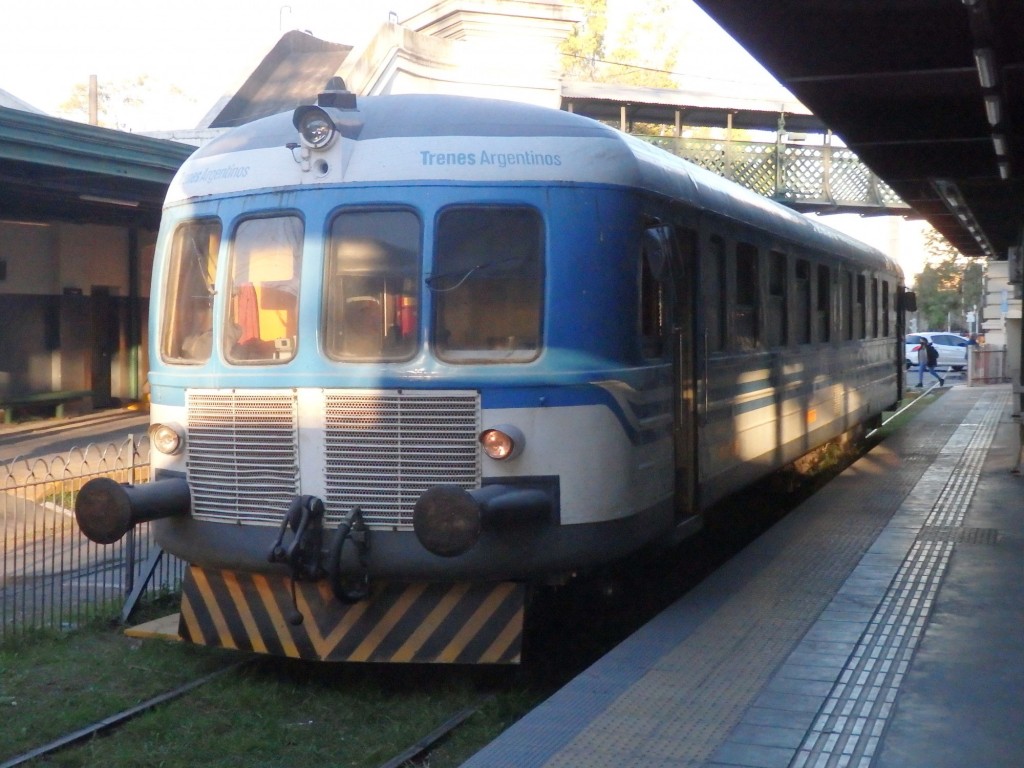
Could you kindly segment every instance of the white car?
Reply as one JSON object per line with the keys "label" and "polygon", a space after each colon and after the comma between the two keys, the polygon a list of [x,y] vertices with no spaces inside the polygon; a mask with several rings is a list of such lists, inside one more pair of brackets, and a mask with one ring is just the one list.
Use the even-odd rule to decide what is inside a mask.
{"label": "white car", "polygon": [[945,332],[921,332],[905,336],[905,351],[906,367],[909,369],[918,366],[918,353],[923,338],[927,338],[936,348],[939,354],[937,365],[955,371],[963,370],[967,364],[968,346],[969,340],[956,334]]}

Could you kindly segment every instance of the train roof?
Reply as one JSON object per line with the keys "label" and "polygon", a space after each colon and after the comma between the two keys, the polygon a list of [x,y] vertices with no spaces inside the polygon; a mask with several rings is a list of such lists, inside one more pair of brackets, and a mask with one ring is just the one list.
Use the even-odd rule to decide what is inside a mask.
{"label": "train roof", "polygon": [[168,192],[168,205],[207,196],[313,184],[446,183],[504,183],[603,184],[638,188],[686,202],[701,209],[769,231],[781,238],[875,262],[874,267],[898,272],[897,264],[880,251],[649,144],[589,118],[558,110],[516,102],[450,95],[406,94],[359,97],[354,110],[331,110],[341,137],[325,154],[327,170],[313,173],[303,166],[292,112],[267,117],[230,130],[195,152],[181,168]]}

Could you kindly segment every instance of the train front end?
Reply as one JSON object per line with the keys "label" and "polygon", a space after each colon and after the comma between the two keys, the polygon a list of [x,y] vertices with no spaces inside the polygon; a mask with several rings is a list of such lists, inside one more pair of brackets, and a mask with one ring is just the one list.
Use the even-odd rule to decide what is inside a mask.
{"label": "train front end", "polygon": [[[319,104],[242,127],[196,153],[172,184],[157,247],[150,321],[153,482],[132,488],[101,479],[84,487],[76,507],[84,531],[95,540],[114,541],[137,522],[154,521],[160,546],[187,562],[179,632],[187,641],[329,661],[513,663],[520,659],[527,584],[559,579],[633,551],[672,523],[671,406],[666,366],[646,364],[631,351],[638,343],[632,314],[624,330],[605,309],[636,302],[633,263],[600,262],[602,252],[630,252],[617,208],[623,193],[598,184],[585,194],[562,181],[571,156],[611,144],[602,133],[559,143],[501,128],[471,138],[395,128],[402,109],[427,107],[429,100],[383,98],[365,108],[345,91],[323,94]],[[479,123],[481,105],[457,99],[444,105]],[[514,119],[521,107],[501,106]]]}

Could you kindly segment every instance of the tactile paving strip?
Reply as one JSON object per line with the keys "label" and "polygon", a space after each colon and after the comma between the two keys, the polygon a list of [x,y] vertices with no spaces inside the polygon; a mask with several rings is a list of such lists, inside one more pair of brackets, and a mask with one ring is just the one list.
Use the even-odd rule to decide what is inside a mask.
{"label": "tactile paving strip", "polygon": [[992,545],[998,543],[1000,530],[987,528],[969,528],[944,525],[942,526],[926,526],[916,538],[920,541],[950,541],[957,543]]}
{"label": "tactile paving strip", "polygon": [[1008,397],[1003,394],[980,400],[921,479],[921,484],[945,483],[936,502],[868,626],[789,766],[793,768],[868,768],[890,716],[897,693],[918,643],[955,544],[958,540],[980,543],[997,539],[997,532],[981,533],[960,528],[980,475],[981,467]]}

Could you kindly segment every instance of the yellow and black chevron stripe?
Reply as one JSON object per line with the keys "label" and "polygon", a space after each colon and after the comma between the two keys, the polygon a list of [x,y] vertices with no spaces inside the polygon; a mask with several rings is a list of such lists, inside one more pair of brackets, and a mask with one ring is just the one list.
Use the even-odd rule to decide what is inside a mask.
{"label": "yellow and black chevron stripe", "polygon": [[[368,599],[350,605],[337,600],[326,582],[296,582],[293,608],[290,578],[270,575],[189,567],[183,589],[179,633],[183,639],[194,643],[304,659],[348,662],[510,664],[520,662],[525,588],[516,583],[373,583]],[[287,621],[297,607],[304,620],[296,626]]]}

